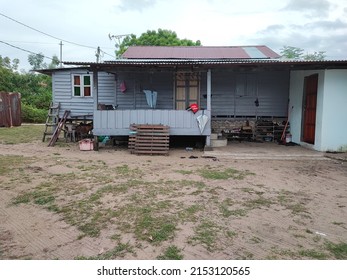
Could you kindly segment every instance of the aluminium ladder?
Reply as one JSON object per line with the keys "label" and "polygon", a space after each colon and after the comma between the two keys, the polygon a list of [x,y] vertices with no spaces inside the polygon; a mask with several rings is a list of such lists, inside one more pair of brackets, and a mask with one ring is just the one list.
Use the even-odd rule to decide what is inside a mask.
{"label": "aluminium ladder", "polygon": [[52,136],[58,124],[59,120],[59,114],[60,104],[55,104],[52,102],[51,102],[47,116],[46,122],[45,125],[45,130],[43,134],[42,142],[45,142],[46,136]]}

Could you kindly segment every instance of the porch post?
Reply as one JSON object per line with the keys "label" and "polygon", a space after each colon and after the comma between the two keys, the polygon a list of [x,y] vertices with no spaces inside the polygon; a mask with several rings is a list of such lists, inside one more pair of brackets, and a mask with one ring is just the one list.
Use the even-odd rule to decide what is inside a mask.
{"label": "porch post", "polygon": [[93,68],[92,70],[93,74],[93,102],[94,100],[93,107],[94,111],[96,111],[98,107],[98,73],[97,68]]}
{"label": "porch post", "polygon": [[[207,74],[207,111],[211,113],[211,69],[208,69]],[[206,138],[206,146],[209,147],[211,146],[211,135],[208,135]],[[211,118],[210,116],[209,120],[210,128],[211,126]]]}
{"label": "porch post", "polygon": [[[98,73],[97,68],[92,68],[94,69],[91,69],[93,73],[93,107],[94,113],[98,108]],[[99,149],[98,138],[95,134],[94,136],[94,142],[93,149],[94,151],[98,151]],[[93,112],[93,123],[95,124],[94,114]]]}

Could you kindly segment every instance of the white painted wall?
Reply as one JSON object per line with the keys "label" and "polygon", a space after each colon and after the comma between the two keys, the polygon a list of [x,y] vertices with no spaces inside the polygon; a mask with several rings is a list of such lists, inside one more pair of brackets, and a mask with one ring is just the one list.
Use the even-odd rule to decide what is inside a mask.
{"label": "white painted wall", "polygon": [[[290,78],[289,106],[290,110],[289,114],[292,137],[292,141],[307,147],[320,151],[347,151],[347,70],[341,70],[336,69],[332,70],[305,70],[291,71]],[[303,116],[302,111],[303,103],[304,77],[318,73],[318,88],[317,99],[316,122],[316,127],[315,144],[313,145],[301,141],[302,131],[302,120]]]}
{"label": "white painted wall", "polygon": [[322,131],[320,147],[320,151],[347,151],[347,70],[333,70],[325,70],[324,97],[324,101],[322,119]]}

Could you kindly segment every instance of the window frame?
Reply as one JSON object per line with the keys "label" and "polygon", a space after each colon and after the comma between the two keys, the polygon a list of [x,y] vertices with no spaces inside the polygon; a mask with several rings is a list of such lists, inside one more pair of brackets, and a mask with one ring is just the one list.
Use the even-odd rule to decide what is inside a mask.
{"label": "window frame", "polygon": [[[92,98],[93,96],[93,81],[92,74],[88,74],[72,73],[71,75],[72,97],[81,98]],[[80,84],[78,85],[75,84],[75,77],[79,77]],[[89,93],[90,91],[90,95],[85,95],[85,90],[86,88],[90,88]],[[87,84],[85,84],[85,77],[89,77],[89,85]],[[80,91],[80,95],[76,95],[76,91],[74,90],[78,87]]]}
{"label": "window frame", "polygon": [[[199,107],[200,105],[200,73],[196,72],[189,72],[179,71],[175,73],[175,91],[174,106],[175,110],[185,110],[189,105],[193,103],[197,103]],[[178,104],[179,102],[184,103],[184,109],[178,109]],[[196,89],[196,98],[191,98],[192,96],[192,89]],[[184,90],[180,93],[184,95],[184,98],[179,98],[179,94],[178,89]]]}

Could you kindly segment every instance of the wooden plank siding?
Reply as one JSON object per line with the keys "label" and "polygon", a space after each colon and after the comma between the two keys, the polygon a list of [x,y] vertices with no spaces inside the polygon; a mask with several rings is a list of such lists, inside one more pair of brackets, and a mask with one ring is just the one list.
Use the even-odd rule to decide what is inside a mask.
{"label": "wooden plank siding", "polygon": [[[86,74],[89,72],[86,70],[70,70],[68,71],[61,71],[54,73],[52,77],[53,89],[53,94],[54,104],[59,102],[60,106],[60,110],[59,115],[61,118],[65,110],[71,110],[71,116],[80,116],[89,115],[91,120],[93,115],[93,106],[94,100],[93,96],[91,97],[74,97],[72,94],[72,74]],[[115,96],[115,76],[111,74],[100,72],[98,76],[99,82],[99,103],[114,104]]]}
{"label": "wooden plank siding", "polygon": [[[287,116],[287,109],[289,90],[289,73],[286,71],[268,71],[264,72],[247,73],[227,72],[212,72],[212,116],[236,117],[251,116]],[[254,106],[257,98],[259,102],[259,107]]]}
{"label": "wooden plank siding", "polygon": [[[95,97],[72,97],[72,74],[87,74],[88,70],[71,70],[53,72],[53,94],[55,103],[59,102],[61,107],[61,115],[66,110],[70,110],[72,116],[80,115],[87,115],[94,116],[94,134],[99,135],[128,135],[129,124],[161,124],[170,126],[170,135],[201,135],[197,125],[196,114],[182,110],[175,110],[175,92],[174,81],[176,72],[174,70],[162,72],[156,71],[119,71],[115,73],[98,72],[98,103],[117,106],[117,110],[103,111],[94,110]],[[212,118],[225,117],[233,118],[242,117],[272,116],[281,117],[287,116],[287,109],[289,89],[289,71],[263,70],[257,69],[251,72],[223,69],[212,69],[211,97],[211,112],[205,112]],[[200,79],[200,108],[207,108],[207,72],[201,72]],[[153,90],[158,92],[157,105],[154,110],[149,108],[143,90]],[[210,135],[211,128],[209,123],[202,135]],[[126,85],[126,89],[123,93],[121,87],[122,82]],[[257,98],[259,102],[259,107],[254,106]]]}
{"label": "wooden plank siding", "polygon": [[[183,110],[146,110],[140,109],[138,110],[118,110],[102,111],[98,110],[94,112],[94,126],[93,133],[96,135],[129,135],[129,128],[131,124],[158,124],[165,125],[170,127],[170,135],[210,135],[211,131],[211,125],[207,124],[202,134],[199,129],[196,117],[202,115],[202,110],[194,114],[191,112]],[[204,114],[210,117],[210,113],[205,109]]]}
{"label": "wooden plank siding", "polygon": [[[117,101],[118,109],[148,109],[149,107],[147,103],[145,95],[143,90],[153,90],[158,92],[157,103],[156,109],[173,109],[174,99],[174,87],[173,82],[174,72],[168,72],[160,73],[162,72],[150,73],[146,72],[140,73],[132,73],[126,72],[124,73],[119,73],[117,76]],[[120,84],[124,82],[127,88],[124,93],[120,89]]]}

